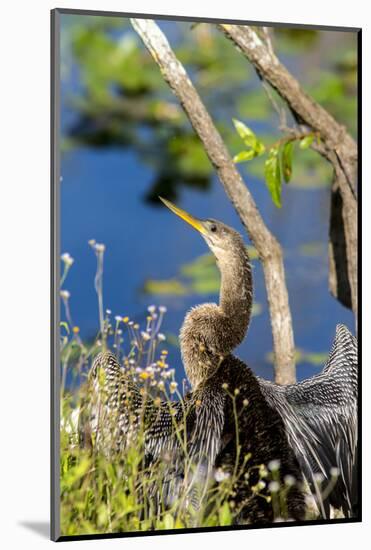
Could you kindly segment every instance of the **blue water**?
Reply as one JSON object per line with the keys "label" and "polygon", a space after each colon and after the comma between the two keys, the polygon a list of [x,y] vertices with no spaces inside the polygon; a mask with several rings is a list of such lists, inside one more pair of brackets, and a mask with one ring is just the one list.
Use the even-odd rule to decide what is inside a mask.
{"label": "blue water", "polygon": [[[67,251],[76,259],[65,286],[71,293],[71,302],[74,321],[80,328],[82,337],[90,338],[96,333],[98,325],[97,301],[93,283],[96,259],[87,241],[93,238],[106,244],[104,280],[104,304],[115,314],[128,315],[139,322],[145,320],[147,304],[160,303],[168,307],[163,330],[177,334],[187,309],[200,301],[200,296],[155,298],[142,294],[143,283],[149,278],[158,279],[173,277],[180,265],[207,251],[206,245],[200,237],[166,209],[149,206],[142,198],[150,182],[152,175],[133,153],[115,150],[107,151],[78,150],[63,156],[61,192],[62,224],[62,251]],[[305,191],[292,188],[283,196],[284,208],[279,212],[272,204],[263,183],[255,180],[250,186],[264,219],[284,246],[288,288],[294,324],[296,345],[308,351],[321,352],[329,350],[336,323],[343,322],[353,330],[352,314],[330,296],[327,287],[327,247],[316,257],[304,257],[298,250],[300,244],[315,241],[326,243],[329,202],[327,188]],[[259,374],[272,379],[272,367],[266,359],[267,352],[271,350],[271,334],[261,265],[254,261],[255,300],[263,305],[263,313],[253,318],[248,336],[237,353]],[[197,215],[218,218],[244,233],[240,221],[225,196],[222,187],[215,178],[208,193],[184,190],[179,205]],[[170,360],[180,379],[184,376],[178,348],[170,348]],[[298,366],[298,378],[307,377],[318,370],[306,364]],[[215,295],[202,300],[216,299]]]}
{"label": "blue water", "polygon": [[[71,291],[71,306],[74,323],[80,327],[82,339],[94,338],[98,329],[98,309],[94,284],[96,259],[87,241],[93,239],[106,245],[104,276],[104,306],[111,309],[114,314],[127,315],[139,322],[145,319],[147,306],[152,303],[166,305],[168,310],[162,331],[178,334],[185,313],[191,306],[204,301],[216,300],[218,296],[156,297],[145,295],[141,289],[147,279],[165,279],[175,276],[180,265],[207,251],[206,245],[196,232],[177,219],[164,207],[155,207],[145,202],[143,198],[154,178],[153,172],[133,150],[78,148],[63,153],[61,161],[61,252],[69,252],[75,261],[64,287]],[[244,173],[263,218],[284,247],[287,281],[294,326],[296,346],[307,351],[320,353],[329,351],[337,323],[344,323],[354,332],[354,325],[352,313],[340,305],[328,292],[327,271],[327,246],[329,211],[329,188],[303,189],[292,186],[283,190],[283,207],[280,211],[274,206],[263,182]],[[272,348],[270,324],[261,265],[254,261],[255,300],[263,306],[263,313],[253,318],[247,337],[236,353],[260,375],[272,379],[273,369],[266,355]],[[209,191],[203,192],[183,188],[177,205],[200,217],[220,219],[244,234],[244,230],[219,181],[215,176]],[[73,114],[65,101],[71,86],[70,82],[62,87],[62,128],[66,128],[73,118]],[[176,370],[178,382],[185,376],[178,348],[169,346],[169,362]],[[323,243],[319,255],[303,256],[298,247],[311,242]],[[320,368],[302,362],[297,369],[298,380],[317,373]]]}

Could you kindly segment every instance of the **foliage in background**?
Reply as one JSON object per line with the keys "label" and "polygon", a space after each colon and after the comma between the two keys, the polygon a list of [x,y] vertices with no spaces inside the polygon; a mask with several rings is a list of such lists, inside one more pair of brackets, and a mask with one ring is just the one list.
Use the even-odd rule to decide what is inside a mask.
{"label": "foliage in background", "polygon": [[[212,168],[199,141],[194,134],[181,108],[169,92],[156,66],[152,63],[126,20],[94,17],[80,19],[77,15],[64,24],[62,39],[64,58],[71,56],[78,68],[79,77],[64,70],[64,80],[73,82],[74,93],[66,98],[74,119],[68,126],[65,147],[87,146],[132,148],[156,175],[146,198],[155,202],[159,194],[175,199],[181,185],[193,186],[204,190],[209,187],[212,174]],[[274,105],[261,86],[259,79],[231,44],[211,24],[159,23],[167,26],[167,31],[177,56],[187,69],[218,126],[228,147],[233,151],[240,143],[230,128],[230,118],[248,119],[260,136],[260,143],[274,143],[278,140]],[[352,131],[356,132],[356,58],[355,41],[350,34],[341,46],[335,39],[337,34],[301,29],[274,29],[274,44],[278,54],[283,54],[290,65],[300,64],[296,72],[309,93]],[[307,154],[299,154],[293,185],[329,185],[331,169],[309,150]],[[266,165],[266,175],[275,205],[281,204],[278,186],[278,151],[271,147],[269,161]],[[247,166],[248,172],[262,177],[263,171],[261,161]],[[311,56],[320,56],[320,63],[312,61]],[[255,151],[254,157],[263,154]]]}

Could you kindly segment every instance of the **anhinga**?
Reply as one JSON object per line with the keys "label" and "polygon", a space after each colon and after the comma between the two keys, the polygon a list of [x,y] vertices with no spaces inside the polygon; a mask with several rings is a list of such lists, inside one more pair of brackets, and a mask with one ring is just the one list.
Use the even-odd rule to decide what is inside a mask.
{"label": "anhinga", "polygon": [[[166,206],[200,233],[215,256],[221,275],[220,304],[208,303],[192,308],[187,314],[180,333],[181,352],[187,377],[192,385],[192,391],[185,398],[184,404],[163,402],[159,407],[148,397],[145,403],[137,387],[124,373],[113,354],[106,352],[96,358],[90,374],[92,387],[99,399],[98,373],[103,370],[105,377],[106,410],[117,419],[115,433],[98,434],[95,441],[121,449],[132,432],[132,424],[129,432],[129,420],[144,414],[146,451],[149,461],[161,460],[164,453],[170,453],[173,459],[167,487],[168,495],[177,495],[182,490],[209,485],[213,470],[229,475],[236,470],[250,472],[236,479],[233,500],[239,511],[238,522],[273,522],[273,509],[269,497],[268,484],[263,483],[258,495],[252,488],[259,482],[259,466],[279,460],[279,481],[294,480],[287,493],[287,511],[290,519],[304,519],[305,507],[301,481],[304,476],[313,491],[322,516],[329,517],[329,505],[341,508],[347,517],[356,514],[357,414],[357,342],[344,326],[338,325],[335,341],[327,362],[321,374],[294,385],[281,386],[259,378],[231,352],[243,341],[249,325],[253,299],[251,267],[246,247],[240,235],[227,225],[212,219],[200,220],[162,198]],[[174,419],[181,421],[184,405],[187,410],[186,430],[189,434],[187,452],[197,466],[186,488],[183,455],[174,432]],[[319,497],[315,477],[319,472],[328,482],[334,474],[334,467],[339,471],[335,487],[323,501]]]}

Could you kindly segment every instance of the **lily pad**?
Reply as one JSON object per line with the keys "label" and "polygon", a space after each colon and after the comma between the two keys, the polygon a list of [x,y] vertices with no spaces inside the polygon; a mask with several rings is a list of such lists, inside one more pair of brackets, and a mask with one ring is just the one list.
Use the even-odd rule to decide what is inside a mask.
{"label": "lily pad", "polygon": [[162,295],[184,295],[188,294],[188,290],[186,286],[182,283],[176,279],[160,280],[153,280],[151,279],[146,281],[144,287],[144,291],[149,294]]}
{"label": "lily pad", "polygon": [[[172,295],[177,296],[198,294],[203,295],[218,294],[220,287],[220,273],[216,265],[215,257],[210,252],[197,257],[193,260],[184,264],[180,267],[178,276],[169,279],[157,280],[150,279],[145,282],[144,290],[147,294],[164,295]],[[251,260],[255,260],[258,256],[256,249],[248,245],[247,250]]]}
{"label": "lily pad", "polygon": [[[328,357],[328,352],[310,352],[297,348],[295,352],[295,360],[296,364],[308,363],[315,367],[322,367],[325,363]],[[273,365],[274,361],[274,356],[273,352],[266,353],[266,360]]]}

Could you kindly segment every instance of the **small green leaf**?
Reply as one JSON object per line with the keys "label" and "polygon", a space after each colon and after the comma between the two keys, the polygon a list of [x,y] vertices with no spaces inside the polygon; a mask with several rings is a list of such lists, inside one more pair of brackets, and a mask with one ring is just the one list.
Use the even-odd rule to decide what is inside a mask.
{"label": "small green leaf", "polygon": [[257,140],[255,151],[256,152],[256,156],[258,156],[262,155],[265,151],[265,147],[263,143],[261,141]]}
{"label": "small green leaf", "polygon": [[233,122],[236,129],[239,135],[246,145],[247,145],[255,149],[255,145],[257,140],[257,138],[253,131],[249,128],[242,122],[236,119],[233,119]]}
{"label": "small green leaf", "polygon": [[292,167],[293,145],[293,141],[287,141],[283,147],[282,152],[281,158],[282,164],[282,170],[284,179],[287,184],[290,180],[292,175]]}
{"label": "small green leaf", "polygon": [[268,158],[265,163],[265,175],[266,183],[271,195],[274,204],[279,208],[281,208],[281,177],[279,161],[279,151],[278,147],[275,147],[270,150]]}
{"label": "small green leaf", "polygon": [[[253,158],[256,156],[259,156],[265,152],[265,147],[263,143],[259,140],[253,131],[242,122],[236,119],[232,119],[237,132],[247,147],[251,148],[253,155],[250,157]],[[246,158],[242,160],[249,160],[251,158]]]}
{"label": "small green leaf", "polygon": [[311,134],[307,136],[300,140],[300,148],[304,150],[305,149],[309,148],[312,143],[314,139],[314,135]]}
{"label": "small green leaf", "polygon": [[232,523],[232,516],[228,502],[224,502],[220,509],[219,510],[219,517],[220,525],[223,526],[231,525]]}
{"label": "small green leaf", "polygon": [[174,520],[173,516],[169,513],[166,513],[164,517],[164,525],[165,529],[173,529],[174,527]]}
{"label": "small green leaf", "polygon": [[67,334],[70,334],[70,332],[69,328],[68,323],[63,321],[64,322],[60,322],[60,326],[62,329],[62,327],[66,330]]}
{"label": "small green leaf", "polygon": [[255,151],[252,149],[248,150],[250,151],[243,151],[234,156],[233,161],[234,162],[236,163],[248,161],[252,159],[256,156]]}

